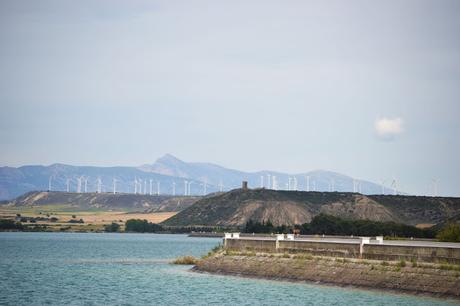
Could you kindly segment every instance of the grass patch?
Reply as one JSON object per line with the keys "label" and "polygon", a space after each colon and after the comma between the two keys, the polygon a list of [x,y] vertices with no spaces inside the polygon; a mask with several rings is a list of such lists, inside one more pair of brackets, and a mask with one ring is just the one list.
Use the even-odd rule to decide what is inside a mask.
{"label": "grass patch", "polygon": [[295,259],[308,260],[312,260],[313,258],[313,256],[308,254],[301,254],[299,255],[295,255],[294,257]]}
{"label": "grass patch", "polygon": [[382,261],[381,264],[383,266],[389,266],[389,263],[386,261]]}
{"label": "grass patch", "polygon": [[439,269],[443,270],[454,271],[460,271],[460,265],[443,264],[442,263],[439,267]]}
{"label": "grass patch", "polygon": [[406,263],[405,260],[401,260],[397,263],[397,267],[402,268],[402,267],[406,267]]}
{"label": "grass patch", "polygon": [[196,258],[192,256],[184,256],[176,259],[172,262],[172,264],[181,265],[194,265],[198,263],[199,259]]}

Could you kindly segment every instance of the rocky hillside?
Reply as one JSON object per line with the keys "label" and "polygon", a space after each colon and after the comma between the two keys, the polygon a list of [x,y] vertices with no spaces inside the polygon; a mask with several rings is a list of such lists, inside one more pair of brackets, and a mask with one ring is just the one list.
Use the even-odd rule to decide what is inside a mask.
{"label": "rocky hillside", "polygon": [[194,197],[172,196],[162,195],[158,196],[154,195],[126,194],[98,193],[78,193],[56,192],[30,192],[21,196],[5,205],[18,207],[31,206],[56,205],[71,205],[73,209],[78,208],[83,210],[88,209],[103,209],[124,210],[154,212],[169,212],[180,211],[190,206],[202,197]]}
{"label": "rocky hillside", "polygon": [[250,219],[261,222],[269,220],[275,225],[290,225],[310,222],[312,218],[320,213],[324,213],[344,218],[355,219],[367,219],[375,221],[393,221],[412,225],[423,224],[434,224],[442,222],[452,216],[460,213],[460,198],[400,196],[385,195],[377,196],[368,196],[356,193],[336,192],[314,192],[280,191],[261,189],[255,189],[244,191],[240,188],[226,193],[202,199],[178,214],[163,222],[165,225],[178,226],[201,225],[242,226]]}

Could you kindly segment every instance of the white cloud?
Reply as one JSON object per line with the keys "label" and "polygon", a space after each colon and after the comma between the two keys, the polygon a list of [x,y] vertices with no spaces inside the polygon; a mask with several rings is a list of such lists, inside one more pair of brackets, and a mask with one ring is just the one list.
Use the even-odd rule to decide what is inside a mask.
{"label": "white cloud", "polygon": [[375,129],[377,134],[381,139],[386,140],[393,140],[395,137],[403,132],[403,121],[401,118],[397,118],[391,119],[383,117],[384,118],[377,119],[374,124]]}

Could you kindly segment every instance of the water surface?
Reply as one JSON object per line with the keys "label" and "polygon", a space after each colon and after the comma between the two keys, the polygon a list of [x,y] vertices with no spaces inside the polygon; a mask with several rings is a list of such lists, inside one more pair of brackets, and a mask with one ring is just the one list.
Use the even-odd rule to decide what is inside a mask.
{"label": "water surface", "polygon": [[456,302],[444,300],[325,286],[202,274],[189,272],[190,266],[169,265],[167,261],[182,255],[202,256],[219,243],[222,239],[206,238],[190,238],[184,235],[77,233],[0,233],[0,305],[207,305],[211,304],[222,305],[396,305],[452,305]]}

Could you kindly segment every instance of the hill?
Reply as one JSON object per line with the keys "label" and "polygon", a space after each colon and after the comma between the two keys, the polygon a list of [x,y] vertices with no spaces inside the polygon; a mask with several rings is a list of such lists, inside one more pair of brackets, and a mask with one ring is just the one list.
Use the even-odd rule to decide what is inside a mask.
{"label": "hill", "polygon": [[324,213],[347,219],[366,219],[376,221],[391,221],[413,225],[422,224],[434,224],[442,222],[452,216],[460,213],[460,198],[400,196],[383,195],[377,196],[368,196],[356,193],[334,192],[314,192],[280,191],[261,189],[252,189],[246,190],[236,189],[226,193],[202,199],[183,211],[163,222],[164,225],[177,226],[203,225],[212,226],[242,226],[250,219],[261,222],[269,220],[275,225],[290,225],[310,222],[312,218],[320,213]]}
{"label": "hill", "polygon": [[68,205],[74,209],[79,209],[83,210],[92,209],[117,210],[121,210],[153,212],[175,212],[180,211],[190,206],[201,198],[199,197],[190,197],[162,195],[158,196],[154,195],[126,194],[98,193],[78,193],[56,192],[37,192],[28,193],[18,197],[5,205],[11,207],[22,207],[60,205]]}

